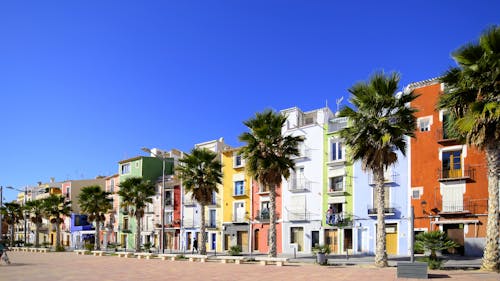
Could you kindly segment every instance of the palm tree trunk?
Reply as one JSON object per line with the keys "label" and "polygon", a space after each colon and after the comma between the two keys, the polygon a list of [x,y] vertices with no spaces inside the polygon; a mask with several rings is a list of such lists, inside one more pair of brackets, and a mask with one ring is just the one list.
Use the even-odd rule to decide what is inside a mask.
{"label": "palm tree trunk", "polygon": [[94,245],[95,250],[100,250],[100,220],[98,219],[96,219],[96,226],[95,243],[95,247]]}
{"label": "palm tree trunk", "polygon": [[140,213],[137,209],[136,220],[136,225],[137,225],[135,241],[135,250],[136,252],[140,252],[141,245],[140,240],[141,242],[141,218]]}
{"label": "palm tree trunk", "polygon": [[377,220],[376,243],[376,248],[375,265],[379,267],[388,267],[386,248],[386,239],[384,211],[385,207],[385,203],[384,198],[385,198],[384,181],[384,171],[382,167],[380,167],[373,171],[375,179],[376,185],[376,200]]}
{"label": "palm tree trunk", "polygon": [[59,216],[56,220],[56,250],[61,247],[60,236],[60,220]]}
{"label": "palm tree trunk", "polygon": [[276,185],[272,184],[269,188],[269,199],[270,207],[269,205],[270,210],[269,215],[270,222],[269,239],[269,251],[268,255],[271,257],[276,257],[277,255],[277,251],[276,230]]}
{"label": "palm tree trunk", "polygon": [[14,245],[14,239],[15,229],[15,225],[14,223],[10,225],[11,235],[11,245],[9,246],[13,247]]}
{"label": "palm tree trunk", "polygon": [[488,190],[489,194],[488,201],[488,214],[486,239],[486,243],[482,263],[482,269],[489,271],[500,271],[500,254],[499,250],[500,228],[499,222],[500,218],[499,209],[499,186],[500,164],[500,150],[497,143],[493,142],[490,142],[485,149],[486,153],[488,169]]}
{"label": "palm tree trunk", "polygon": [[201,233],[201,238],[200,245],[198,245],[200,249],[200,254],[202,255],[206,255],[206,239],[207,241],[206,233],[205,228],[206,230],[205,221],[205,204],[201,204],[200,217],[201,215],[201,225],[200,229]]}
{"label": "palm tree trunk", "polygon": [[[39,247],[39,233],[40,223],[36,222],[35,225],[35,247]],[[39,219],[37,218],[36,218],[37,220]]]}

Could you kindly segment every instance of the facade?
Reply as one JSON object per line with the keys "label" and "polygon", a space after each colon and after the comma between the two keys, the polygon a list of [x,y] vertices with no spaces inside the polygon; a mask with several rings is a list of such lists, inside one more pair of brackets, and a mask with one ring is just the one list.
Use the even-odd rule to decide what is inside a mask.
{"label": "facade", "polygon": [[[163,163],[161,159],[154,157],[140,156],[124,160],[119,162],[119,181],[120,183],[131,177],[140,177],[151,182],[155,182],[162,174]],[[135,236],[137,228],[136,220],[134,216],[129,216],[128,210],[120,209],[118,219],[118,242],[121,247],[125,249],[135,248]],[[154,220],[155,217],[153,205],[151,203],[146,209],[142,224],[141,223],[142,228],[140,233],[142,243],[146,243],[148,242],[155,245],[159,244],[157,232],[155,231]],[[121,204],[121,199],[119,199],[119,204]]]}
{"label": "facade", "polygon": [[341,254],[353,252],[353,224],[356,219],[353,208],[354,204],[353,195],[353,169],[352,160],[349,159],[346,148],[342,141],[338,135],[339,131],[347,126],[347,118],[334,116],[329,119],[327,129],[325,130],[324,147],[324,156],[323,199],[322,205],[323,207],[322,220],[323,230],[322,237],[323,239],[322,244],[328,245],[332,254]]}
{"label": "facade", "polygon": [[[193,242],[195,237],[201,244],[200,227],[201,226],[200,211],[201,205],[193,199],[191,193],[183,191],[182,194],[182,201],[183,203],[181,217],[182,215],[181,240],[181,250],[186,251],[192,251]],[[207,243],[206,247],[207,251],[217,250],[221,251],[220,224],[216,227],[211,227],[207,228]],[[224,142],[224,138],[219,139],[197,144],[194,146],[197,148],[205,148],[214,152],[220,155],[227,147]],[[214,204],[205,207],[206,219],[210,220],[210,214],[215,212],[216,221],[222,221],[221,205]],[[219,186],[218,191],[215,197],[215,202],[221,198],[222,191],[222,186]]]}
{"label": "facade", "polygon": [[75,248],[82,248],[85,243],[93,243],[95,238],[95,228],[92,222],[88,222],[86,214],[82,214],[78,202],[78,197],[82,188],[89,186],[96,185],[100,186],[104,191],[105,187],[105,177],[97,177],[96,179],[74,180],[69,180],[62,182],[61,186],[62,188],[62,196],[64,196],[66,201],[71,201],[71,215],[64,220],[64,224],[62,227],[61,232],[63,236],[61,240],[63,245]]}
{"label": "facade", "polygon": [[325,152],[324,139],[324,133],[328,125],[328,121],[333,115],[329,108],[323,108],[303,113],[299,108],[295,107],[280,112],[288,118],[282,131],[282,135],[300,136],[304,140],[299,147],[300,156],[294,158],[295,166],[288,179],[284,179],[282,185],[282,206],[281,210],[282,216],[282,252],[287,254],[300,253],[311,253],[314,246],[320,243],[320,235],[322,231],[323,205],[323,185],[324,177],[323,160]]}
{"label": "facade", "polygon": [[118,225],[117,221],[119,214],[119,196],[117,193],[119,190],[119,174],[115,174],[105,178],[105,191],[110,193],[110,196],[112,200],[112,209],[105,215],[105,219],[104,226],[101,230],[101,234],[100,236],[101,242],[104,248],[108,248],[107,247],[109,243],[118,244]]}
{"label": "facade", "polygon": [[[251,194],[252,179],[245,171],[245,161],[239,153],[237,149],[225,149],[222,154],[223,174],[223,187],[221,191],[223,205],[221,209],[223,214],[222,227],[222,250],[227,251],[232,246],[239,245],[243,252],[251,252],[250,222]],[[216,209],[210,209],[208,225],[212,228],[219,224],[215,220],[217,216]],[[213,202],[214,205],[221,205],[217,197]]]}
{"label": "facade", "polygon": [[435,110],[438,99],[443,90],[443,84],[439,83],[437,78],[425,81],[410,84],[406,90],[413,90],[420,96],[410,104],[418,109],[416,138],[412,139],[410,143],[411,159],[410,172],[412,176],[411,181],[411,203],[414,208],[415,216],[415,233],[440,229],[447,233],[449,237],[460,245],[455,253],[470,256],[481,256],[485,245],[488,189],[486,159],[483,153],[472,147],[461,144],[446,131],[447,114],[444,110]]}

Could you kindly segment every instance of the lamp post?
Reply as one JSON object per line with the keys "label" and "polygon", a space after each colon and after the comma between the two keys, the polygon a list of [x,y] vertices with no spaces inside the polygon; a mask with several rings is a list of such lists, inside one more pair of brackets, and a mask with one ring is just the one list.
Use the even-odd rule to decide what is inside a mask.
{"label": "lamp post", "polygon": [[165,228],[164,223],[165,201],[164,195],[165,191],[165,159],[164,155],[159,155],[155,153],[150,149],[145,147],[144,146],[141,150],[155,156],[157,158],[163,159],[162,160],[162,188],[160,196],[161,205],[160,208],[160,219],[161,223],[160,240],[159,250],[163,253],[164,253],[164,238]]}
{"label": "lamp post", "polygon": [[[27,187],[25,187],[24,191],[13,187],[11,186],[7,186],[6,188],[20,192],[24,192],[23,205],[23,207],[25,207],[27,200]],[[26,212],[24,209],[23,213],[24,227],[24,245],[26,245],[27,226],[27,224]],[[0,228],[1,230],[1,226]]]}

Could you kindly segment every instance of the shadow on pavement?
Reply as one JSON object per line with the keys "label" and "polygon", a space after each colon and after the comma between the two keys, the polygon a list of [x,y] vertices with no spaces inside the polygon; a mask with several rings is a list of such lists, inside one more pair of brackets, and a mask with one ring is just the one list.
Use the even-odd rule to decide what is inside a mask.
{"label": "shadow on pavement", "polygon": [[428,278],[431,279],[449,278],[452,278],[448,275],[444,274],[428,274]]}

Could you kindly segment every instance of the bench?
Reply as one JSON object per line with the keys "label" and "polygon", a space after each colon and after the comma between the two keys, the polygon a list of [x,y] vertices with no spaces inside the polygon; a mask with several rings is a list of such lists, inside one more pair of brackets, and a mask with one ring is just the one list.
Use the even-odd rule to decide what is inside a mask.
{"label": "bench", "polygon": [[117,256],[120,258],[122,257],[127,258],[131,257],[133,253],[129,252],[116,252]]}
{"label": "bench", "polygon": [[95,251],[91,251],[91,253],[95,256],[104,256],[106,252],[105,251],[97,250]]}
{"label": "bench", "polygon": [[78,255],[84,255],[89,251],[85,250],[74,250],[74,252]]}
{"label": "bench", "polygon": [[190,255],[186,255],[186,256],[189,260],[189,261],[193,262],[197,260],[198,260],[203,263],[206,262],[207,258],[207,255],[198,255],[192,254]]}
{"label": "bench", "polygon": [[47,253],[48,252],[48,248],[36,248],[36,252],[45,253]]}
{"label": "bench", "polygon": [[148,253],[142,252],[140,253],[136,253],[133,255],[137,256],[138,259],[143,259],[141,258],[150,259],[153,255],[152,253]]}
{"label": "bench", "polygon": [[243,261],[247,260],[247,257],[241,256],[218,256],[214,258],[217,259],[221,261],[221,263],[226,263],[229,261],[234,261],[235,264],[241,264]]}
{"label": "bench", "polygon": [[39,248],[28,248],[28,252],[37,252],[37,249]]}
{"label": "bench", "polygon": [[169,260],[173,261],[176,261],[178,258],[178,254],[160,254],[157,256],[163,260],[171,259]]}
{"label": "bench", "polygon": [[255,257],[255,260],[260,262],[261,265],[266,265],[271,262],[275,263],[277,267],[278,266],[283,266],[286,261],[287,263],[288,259],[288,258],[269,257]]}

